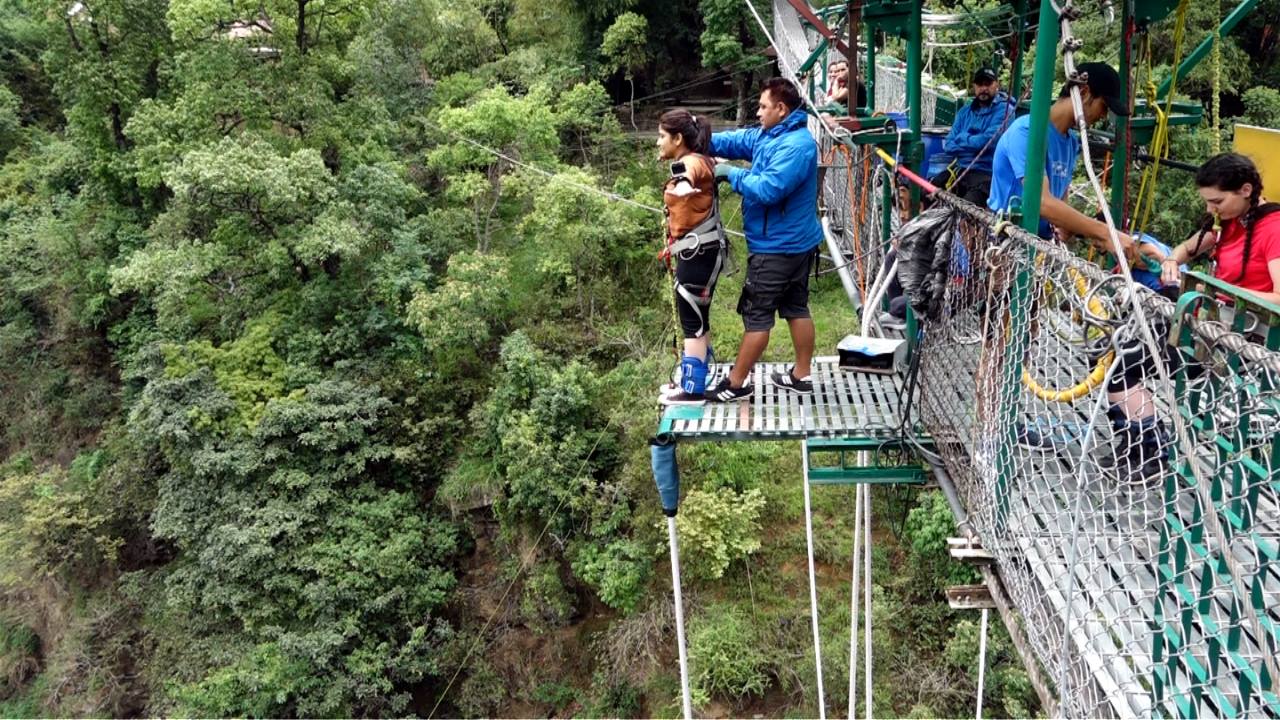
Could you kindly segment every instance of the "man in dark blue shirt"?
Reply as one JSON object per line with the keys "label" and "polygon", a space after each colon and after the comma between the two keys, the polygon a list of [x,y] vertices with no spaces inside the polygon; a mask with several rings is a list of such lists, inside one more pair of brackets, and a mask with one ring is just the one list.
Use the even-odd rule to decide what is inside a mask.
{"label": "man in dark blue shirt", "polygon": [[959,109],[942,147],[954,160],[947,169],[933,178],[934,184],[948,189],[954,194],[981,206],[986,204],[992,178],[992,162],[998,138],[1014,119],[1016,107],[1007,94],[1002,91],[995,71],[989,68],[981,68],[973,74],[972,101]]}

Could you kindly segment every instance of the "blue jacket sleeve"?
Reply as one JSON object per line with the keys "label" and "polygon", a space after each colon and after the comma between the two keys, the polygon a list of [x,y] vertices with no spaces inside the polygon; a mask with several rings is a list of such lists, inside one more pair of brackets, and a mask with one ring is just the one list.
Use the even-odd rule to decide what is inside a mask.
{"label": "blue jacket sleeve", "polygon": [[713,133],[711,139],[711,155],[731,160],[751,160],[756,143],[761,132],[759,128],[750,128],[746,129]]}
{"label": "blue jacket sleeve", "polygon": [[[969,136],[970,148],[975,152],[981,151],[1006,125],[1006,119],[1012,121],[1014,116],[1013,109],[1008,103],[997,100],[995,105],[987,115],[981,119],[984,123],[979,127],[975,127],[977,132],[970,131]],[[994,151],[994,142],[988,148]]]}
{"label": "blue jacket sleeve", "polygon": [[729,176],[731,187],[747,200],[766,206],[776,205],[804,182],[806,173],[817,171],[814,159],[815,147],[810,145],[793,145],[780,148],[770,157],[768,166],[758,173],[738,168],[732,171]]}
{"label": "blue jacket sleeve", "polygon": [[965,143],[972,120],[972,113],[969,105],[965,105],[957,112],[950,131],[944,140],[943,146],[945,151],[954,155],[969,149]]}

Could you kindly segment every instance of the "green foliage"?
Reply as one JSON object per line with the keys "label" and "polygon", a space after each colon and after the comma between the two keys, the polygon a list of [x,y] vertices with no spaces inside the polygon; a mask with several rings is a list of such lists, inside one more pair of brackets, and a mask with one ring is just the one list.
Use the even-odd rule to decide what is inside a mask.
{"label": "green foliage", "polygon": [[[28,681],[40,669],[40,641],[34,630],[27,626],[0,618],[0,701],[6,700],[18,693]],[[0,702],[0,708],[4,708],[4,704]]]}
{"label": "green foliage", "polygon": [[30,462],[20,461],[0,468],[0,555],[5,559],[0,565],[0,587],[11,589],[20,588],[27,580],[51,578],[84,582],[89,581],[104,565],[114,562],[121,541],[110,532],[108,510],[95,506],[93,494],[87,486],[93,479],[83,472],[70,472],[58,466],[38,472]]}
{"label": "green foliage", "polygon": [[19,106],[19,98],[6,85],[0,84],[0,161],[4,160],[8,152],[17,144],[20,127]]}
{"label": "green foliage", "polygon": [[505,682],[498,675],[490,664],[482,661],[472,671],[461,684],[457,700],[457,705],[463,717],[474,718],[492,717],[508,694]]}
{"label": "green foliage", "polygon": [[536,628],[551,628],[563,626],[568,623],[575,611],[573,599],[561,580],[558,566],[554,563],[541,563],[528,570],[525,577],[520,603],[521,613],[527,623]]}
{"label": "green foliage", "polygon": [[911,566],[931,594],[939,594],[949,585],[972,583],[977,581],[976,573],[972,568],[958,563],[951,559],[948,551],[947,538],[955,536],[956,528],[949,506],[941,492],[931,492],[920,495],[918,506],[909,511],[904,530],[904,538],[909,542]]}
{"label": "green foliage", "polygon": [[685,566],[691,576],[706,579],[722,578],[731,563],[757,551],[761,548],[759,518],[765,503],[763,494],[755,488],[741,493],[725,488],[711,490],[690,489],[682,503],[677,519],[682,551],[686,558]]}
{"label": "green foliage", "polygon": [[625,613],[632,613],[647,596],[652,570],[652,554],[641,543],[627,539],[619,539],[603,545],[592,543],[583,545],[576,555],[573,565],[574,572],[587,583],[595,588],[601,600],[607,605]]}
{"label": "green foliage", "polygon": [[459,253],[451,258],[445,282],[430,292],[420,291],[408,305],[408,318],[422,334],[426,350],[440,366],[447,368],[462,367],[475,363],[510,314],[510,284],[508,262],[504,257],[474,253]]}
{"label": "green foliage", "polygon": [[615,440],[598,415],[592,400],[599,390],[596,378],[580,362],[563,365],[536,348],[525,334],[517,331],[503,342],[499,379],[490,397],[477,412],[477,426],[481,429],[480,446],[492,456],[496,471],[505,481],[505,495],[497,505],[499,517],[545,525],[558,534],[570,534],[577,523],[608,511],[606,488],[597,484],[596,476],[605,477],[616,456]]}
{"label": "green foliage", "polygon": [[235,689],[257,676],[290,677],[296,694],[282,693],[267,714],[350,714],[358,708],[381,707],[397,713],[407,700],[394,691],[400,683],[417,681],[438,668],[431,650],[439,630],[433,617],[455,580],[444,564],[457,545],[454,529],[422,508],[414,493],[380,486],[375,478],[394,479],[396,472],[383,424],[390,403],[373,388],[335,380],[311,384],[296,396],[272,399],[253,428],[225,422],[237,409],[206,370],[179,377],[153,377],[133,414],[131,426],[162,448],[170,469],[160,482],[154,529],[183,553],[165,582],[169,604],[179,612],[218,619],[260,648],[175,694],[173,701],[198,713],[249,715],[260,708],[251,704],[226,706],[238,696]]}
{"label": "green foliage", "polygon": [[644,66],[648,59],[646,48],[648,41],[648,21],[645,17],[633,12],[626,12],[619,15],[605,32],[600,52],[615,68],[623,71],[628,79],[632,78],[636,71]]}
{"label": "green foliage", "polygon": [[734,607],[717,605],[710,607],[691,620],[689,634],[689,662],[693,677],[691,681],[707,698],[720,696],[737,699],[750,695],[762,695],[770,682],[764,671],[767,660],[758,642],[750,619]]}
{"label": "green foliage", "polygon": [[[166,345],[162,349],[167,377],[182,378],[201,370],[211,371],[219,389],[235,401],[237,411],[232,421],[252,429],[262,417],[268,401],[285,395],[285,363],[272,346],[278,318],[264,316],[251,323],[242,336],[222,347],[216,347],[208,341],[199,340],[183,345]],[[301,392],[297,390],[291,397],[301,397]]]}
{"label": "green foliage", "polygon": [[715,67],[738,64],[745,59],[753,48],[744,45],[743,37],[751,38],[753,45],[761,41],[755,36],[756,30],[754,22],[742,4],[726,0],[700,0],[699,5],[706,26],[700,38],[703,63],[705,67]]}
{"label": "green foliage", "polygon": [[[989,625],[987,647],[987,670],[985,678],[985,697],[984,710],[992,717],[1029,717],[1037,702],[1029,677],[1012,654],[1011,642],[1002,625],[998,622]],[[976,621],[965,619],[956,623],[952,637],[947,642],[942,656],[948,665],[964,674],[976,690],[980,636],[980,627]]]}
{"label": "green foliage", "polygon": [[1251,88],[1243,93],[1242,99],[1245,110],[1244,121],[1249,124],[1272,128],[1280,127],[1280,91],[1270,87],[1259,86]]}

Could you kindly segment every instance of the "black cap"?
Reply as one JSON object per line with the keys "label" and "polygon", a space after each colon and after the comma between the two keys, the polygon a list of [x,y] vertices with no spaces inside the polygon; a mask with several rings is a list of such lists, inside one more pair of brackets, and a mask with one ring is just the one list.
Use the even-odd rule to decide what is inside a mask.
{"label": "black cap", "polygon": [[1124,117],[1130,114],[1126,100],[1122,97],[1120,77],[1113,67],[1105,63],[1091,62],[1077,66],[1077,71],[1083,78],[1087,75],[1085,83],[1089,89],[1092,96],[1103,98],[1110,111],[1116,115]]}
{"label": "black cap", "polygon": [[998,77],[997,73],[992,69],[988,67],[982,67],[975,71],[972,78],[972,83],[983,85],[996,81]]}

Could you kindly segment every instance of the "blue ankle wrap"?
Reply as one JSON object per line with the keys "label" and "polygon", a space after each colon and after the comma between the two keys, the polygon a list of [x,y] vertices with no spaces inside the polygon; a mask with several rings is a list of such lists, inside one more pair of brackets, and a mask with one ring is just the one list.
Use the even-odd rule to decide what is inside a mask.
{"label": "blue ankle wrap", "polygon": [[692,394],[703,394],[706,389],[708,367],[705,361],[690,355],[684,355],[681,362],[681,388],[684,392]]}

